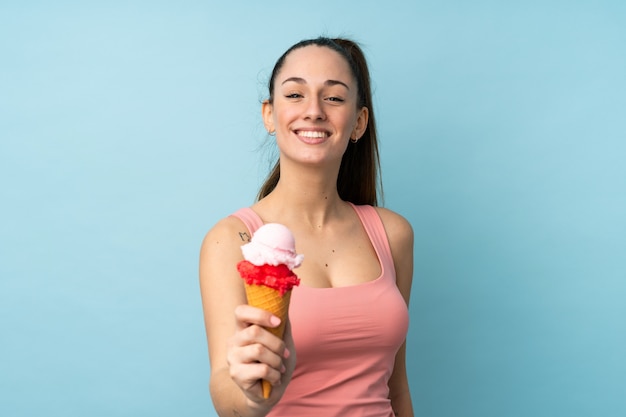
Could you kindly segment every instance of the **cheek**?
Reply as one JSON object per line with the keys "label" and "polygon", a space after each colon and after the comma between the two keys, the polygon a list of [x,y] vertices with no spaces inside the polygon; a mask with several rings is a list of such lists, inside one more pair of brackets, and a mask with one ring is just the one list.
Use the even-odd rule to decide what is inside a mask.
{"label": "cheek", "polygon": [[356,114],[351,112],[351,113],[346,115],[344,121],[345,119],[345,129],[348,135],[350,135],[351,134],[353,130],[357,125],[358,118]]}
{"label": "cheek", "polygon": [[286,128],[288,124],[292,121],[293,121],[296,116],[296,112],[292,110],[286,109],[274,113],[274,121],[278,128],[279,127],[284,127]]}

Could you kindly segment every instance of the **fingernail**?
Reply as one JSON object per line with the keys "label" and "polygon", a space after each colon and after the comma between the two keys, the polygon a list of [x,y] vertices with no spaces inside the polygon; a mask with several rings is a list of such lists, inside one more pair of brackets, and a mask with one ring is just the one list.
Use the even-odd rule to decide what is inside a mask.
{"label": "fingernail", "polygon": [[286,367],[283,365],[285,364],[281,365],[281,373],[284,373],[286,371]]}
{"label": "fingernail", "polygon": [[279,318],[275,316],[271,316],[270,321],[271,324],[275,326],[276,326],[280,325],[281,321],[280,318]]}
{"label": "fingernail", "polygon": [[290,356],[290,352],[286,347],[283,354],[284,359],[285,358],[288,358]]}

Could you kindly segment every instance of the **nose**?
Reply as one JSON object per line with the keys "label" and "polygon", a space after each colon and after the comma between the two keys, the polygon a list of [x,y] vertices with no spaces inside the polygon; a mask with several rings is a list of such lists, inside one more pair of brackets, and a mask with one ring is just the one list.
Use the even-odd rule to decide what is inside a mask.
{"label": "nose", "polygon": [[309,101],[306,110],[305,114],[305,118],[313,120],[325,120],[325,115],[322,104],[318,98],[314,98]]}

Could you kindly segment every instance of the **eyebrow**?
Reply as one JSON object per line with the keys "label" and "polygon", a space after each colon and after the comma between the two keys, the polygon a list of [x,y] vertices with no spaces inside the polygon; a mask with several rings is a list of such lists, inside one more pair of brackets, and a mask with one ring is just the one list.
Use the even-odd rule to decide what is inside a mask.
{"label": "eyebrow", "polygon": [[[324,86],[329,86],[340,85],[344,86],[347,90],[350,90],[349,86],[345,83],[341,81],[337,80],[328,80],[324,82]],[[283,85],[288,82],[294,82],[300,84],[307,84],[306,80],[302,78],[298,77],[290,77],[283,81],[281,85]]]}

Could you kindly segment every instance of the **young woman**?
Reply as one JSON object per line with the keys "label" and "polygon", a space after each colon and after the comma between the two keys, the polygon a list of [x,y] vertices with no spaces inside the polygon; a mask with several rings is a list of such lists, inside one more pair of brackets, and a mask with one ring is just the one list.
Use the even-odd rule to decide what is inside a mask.
{"label": "young woman", "polygon": [[[207,234],[201,249],[200,279],[211,367],[210,389],[214,405],[220,416],[413,416],[405,366],[405,342],[408,325],[408,308],[413,266],[413,233],[410,224],[398,214],[377,206],[378,172],[378,151],[368,69],[363,53],[357,44],[347,39],[318,38],[297,43],[285,52],[276,63],[269,84],[269,98],[261,105],[265,128],[275,137],[280,158],[260,192],[255,204],[219,221]],[[304,254],[304,263],[295,271],[302,283],[293,289],[285,338],[281,340],[263,328],[277,326],[280,320],[267,312],[247,305],[243,282],[234,266],[242,259],[241,247],[261,224],[271,222],[282,223],[292,230],[296,240],[297,252]],[[261,379],[269,381],[273,386],[270,398],[264,399],[261,391]]]}

